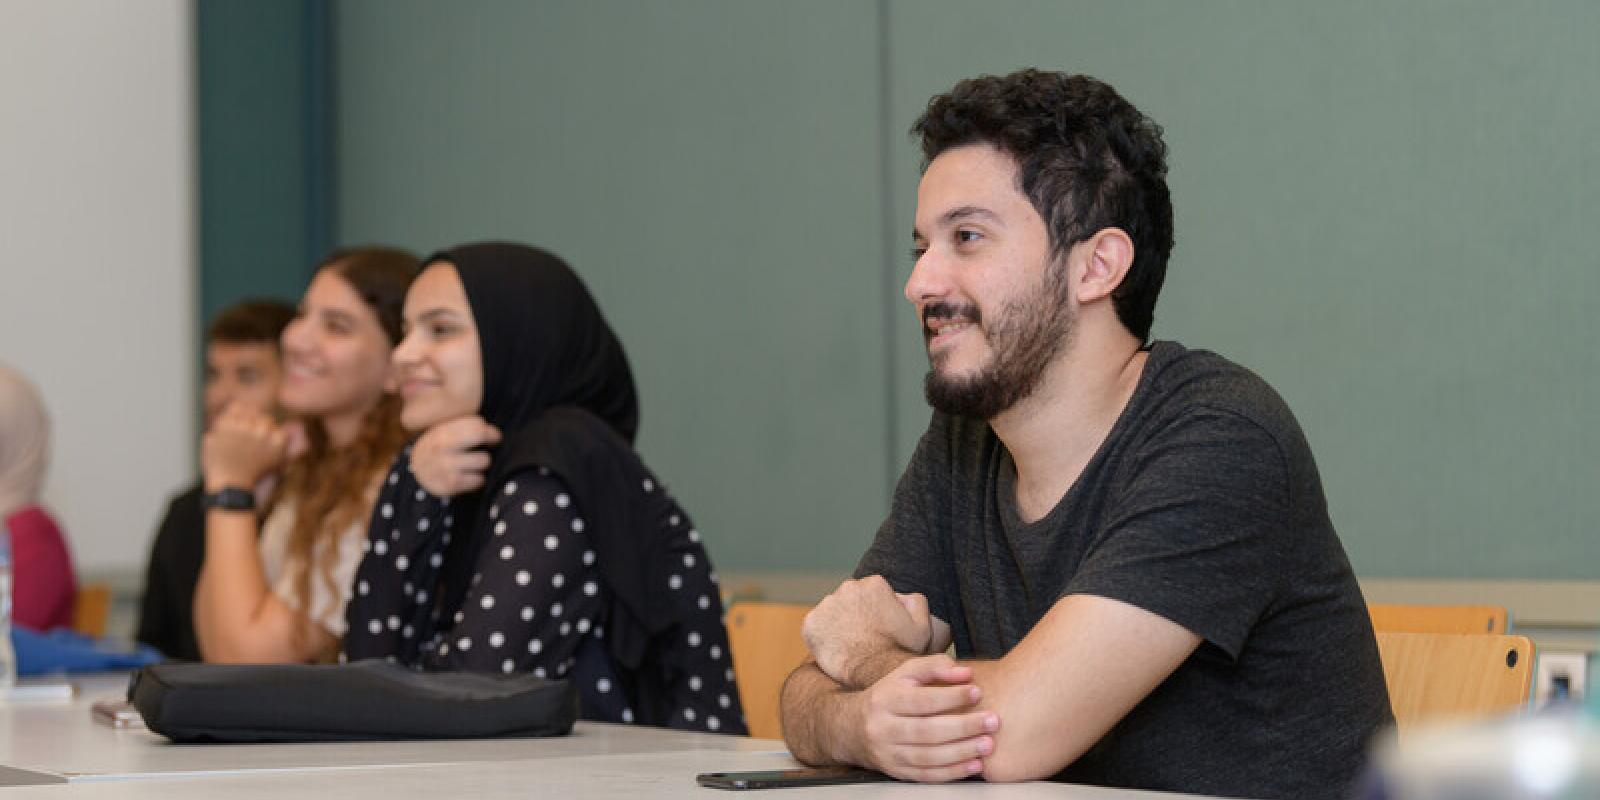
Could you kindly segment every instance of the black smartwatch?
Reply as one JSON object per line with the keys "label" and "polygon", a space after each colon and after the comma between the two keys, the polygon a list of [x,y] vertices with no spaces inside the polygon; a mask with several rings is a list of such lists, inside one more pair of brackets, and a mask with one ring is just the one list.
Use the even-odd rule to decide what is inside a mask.
{"label": "black smartwatch", "polygon": [[204,493],[202,500],[203,509],[252,510],[257,506],[252,491],[237,487],[225,487],[214,493]]}

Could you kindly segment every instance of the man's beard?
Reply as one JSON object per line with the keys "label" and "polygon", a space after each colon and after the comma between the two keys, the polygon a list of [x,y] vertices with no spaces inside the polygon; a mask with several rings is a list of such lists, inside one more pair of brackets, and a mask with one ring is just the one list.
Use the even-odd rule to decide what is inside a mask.
{"label": "man's beard", "polygon": [[932,333],[928,323],[935,318],[962,316],[978,326],[993,350],[989,360],[976,374],[958,376],[940,374],[937,359],[930,355],[932,366],[923,383],[928,405],[945,414],[990,420],[1035,392],[1047,367],[1070,340],[1074,322],[1065,262],[1050,264],[1036,289],[1023,299],[1006,302],[991,325],[984,326],[976,305],[931,304],[924,309],[924,339],[931,339]]}

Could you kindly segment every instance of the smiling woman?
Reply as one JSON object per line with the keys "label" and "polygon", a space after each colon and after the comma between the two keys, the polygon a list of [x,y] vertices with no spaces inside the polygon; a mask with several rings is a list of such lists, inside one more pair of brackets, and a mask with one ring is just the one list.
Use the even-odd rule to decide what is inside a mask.
{"label": "smiling woman", "polygon": [[475,413],[483,398],[482,362],[477,331],[457,268],[448,262],[436,262],[419,276],[408,294],[408,320],[406,337],[395,350],[394,359],[399,375],[403,403],[401,421],[408,430],[421,431],[447,420]]}
{"label": "smiling woman", "polygon": [[406,337],[394,352],[404,399],[403,422],[421,436],[399,456],[381,491],[348,613],[347,658],[390,658],[420,668],[534,675],[575,680],[585,718],[727,733],[745,732],[714,573],[698,529],[631,447],[639,417],[633,377],[621,345],[578,276],[549,253],[519,245],[490,243],[457,247],[434,256],[405,299]]}
{"label": "smiling woman", "polygon": [[202,655],[209,661],[252,662],[300,662],[330,660],[344,631],[344,611],[356,563],[360,560],[363,524],[376,496],[382,469],[394,456],[404,439],[388,361],[401,330],[401,302],[418,264],[411,254],[387,248],[362,248],[334,253],[318,270],[282,339],[285,369],[278,402],[292,418],[284,422],[238,404],[222,411],[203,441],[201,458],[206,495],[206,556],[195,598],[195,622]]}

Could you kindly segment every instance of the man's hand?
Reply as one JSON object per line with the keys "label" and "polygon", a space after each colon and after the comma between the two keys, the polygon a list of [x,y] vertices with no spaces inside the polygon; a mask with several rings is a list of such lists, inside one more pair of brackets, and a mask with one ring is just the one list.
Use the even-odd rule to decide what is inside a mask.
{"label": "man's hand", "polygon": [[206,490],[214,492],[227,487],[251,489],[283,465],[288,445],[288,433],[267,416],[254,409],[241,405],[232,405],[223,411],[203,437],[201,451],[201,465]]}
{"label": "man's hand", "polygon": [[501,437],[499,430],[476,415],[447,421],[430,428],[417,439],[411,454],[411,470],[422,488],[435,496],[448,497],[477,490],[483,486],[487,469],[491,462],[490,454],[478,448],[499,444]]}
{"label": "man's hand", "polygon": [[907,657],[927,654],[934,643],[934,627],[925,599],[920,595],[897,595],[881,576],[871,576],[858,580],[847,580],[809,612],[802,627],[802,634],[819,669],[846,688],[861,689],[870,686]]}
{"label": "man's hand", "polygon": [[972,669],[958,665],[948,655],[940,654],[907,660],[855,698],[854,706],[861,718],[852,722],[860,732],[861,759],[865,764],[900,779],[923,782],[942,782],[962,779],[981,772],[984,760],[994,749],[993,733],[1000,727],[997,714],[976,710],[982,690],[972,682]]}

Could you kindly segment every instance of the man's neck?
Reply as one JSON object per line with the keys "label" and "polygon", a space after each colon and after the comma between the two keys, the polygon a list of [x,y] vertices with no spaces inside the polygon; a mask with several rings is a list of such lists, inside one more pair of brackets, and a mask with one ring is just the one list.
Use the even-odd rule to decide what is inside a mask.
{"label": "man's neck", "polygon": [[1080,330],[1072,343],[1048,368],[1040,384],[1030,396],[990,421],[991,426],[1010,454],[1016,467],[1016,502],[1021,519],[1033,523],[1047,514],[1072,487],[1109,433],[1137,387],[1147,357],[1139,342],[1124,330],[1113,336],[1091,337],[1089,331]]}

